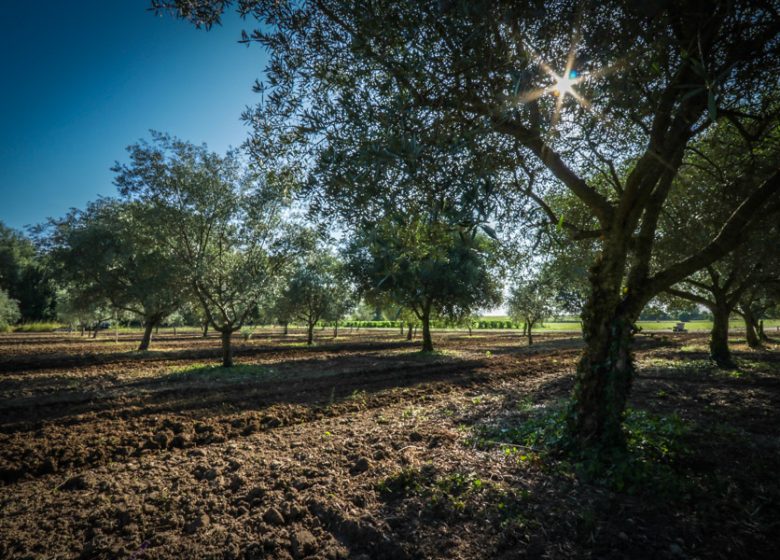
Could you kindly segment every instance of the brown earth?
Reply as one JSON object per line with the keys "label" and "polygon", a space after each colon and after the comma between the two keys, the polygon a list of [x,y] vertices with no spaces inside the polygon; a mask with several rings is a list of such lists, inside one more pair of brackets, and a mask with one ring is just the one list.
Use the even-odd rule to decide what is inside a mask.
{"label": "brown earth", "polygon": [[[774,558],[780,539],[780,436],[780,347],[751,351],[737,342],[738,371],[719,372],[706,361],[706,337],[697,335],[638,337],[638,374],[630,407],[655,419],[680,418],[673,452],[659,454],[659,467],[640,484],[590,478],[565,461],[502,435],[556,407],[569,393],[580,342],[569,335],[542,336],[532,348],[514,333],[439,333],[437,354],[424,355],[394,332],[346,332],[335,342],[322,331],[318,346],[306,349],[300,332],[285,337],[266,330],[247,342],[236,338],[237,368],[214,368],[219,340],[190,334],[157,336],[149,353],[135,353],[136,335],[122,335],[118,343],[105,333],[95,340],[67,334],[0,335],[0,558],[243,558],[393,558]],[[648,423],[649,433],[636,437],[637,449],[663,450],[668,440],[654,441],[651,431],[677,425]]]}

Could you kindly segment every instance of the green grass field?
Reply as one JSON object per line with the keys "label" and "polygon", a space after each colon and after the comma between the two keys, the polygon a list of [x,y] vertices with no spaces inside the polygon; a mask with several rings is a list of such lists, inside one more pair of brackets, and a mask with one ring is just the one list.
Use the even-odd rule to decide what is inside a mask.
{"label": "green grass field", "polygon": [[[580,323],[572,321],[564,322],[546,322],[541,326],[534,329],[534,331],[546,332],[563,331],[575,331],[580,330]],[[678,321],[639,321],[637,324],[645,331],[672,330]],[[694,332],[709,331],[712,327],[712,321],[692,321],[684,323],[687,331]],[[774,330],[780,326],[780,319],[769,319],[764,321],[765,330],[770,334]],[[480,320],[489,321],[508,321],[510,317],[502,316],[488,316],[479,318]],[[741,320],[730,320],[730,329],[744,329],[744,322]]]}

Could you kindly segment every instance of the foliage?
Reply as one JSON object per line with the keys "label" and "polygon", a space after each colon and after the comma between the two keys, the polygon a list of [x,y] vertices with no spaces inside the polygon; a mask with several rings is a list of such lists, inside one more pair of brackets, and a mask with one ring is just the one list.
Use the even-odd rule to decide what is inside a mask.
{"label": "foliage", "polygon": [[264,174],[255,167],[245,165],[237,151],[230,151],[223,156],[210,152],[206,146],[196,146],[161,133],[152,133],[152,143],[142,142],[129,147],[130,164],[116,164],[116,182],[122,195],[153,207],[162,238],[166,240],[176,260],[187,268],[183,277],[203,308],[209,323],[223,335],[223,362],[226,367],[232,364],[229,334],[240,329],[273,288],[289,258],[294,240],[290,231],[282,227],[283,181],[269,171]]}
{"label": "foliage", "polygon": [[158,215],[151,204],[137,201],[101,199],[90,204],[83,210],[73,210],[62,220],[50,220],[47,235],[43,240],[59,281],[68,291],[72,301],[81,300],[106,301],[115,311],[131,313],[142,318],[147,329],[139,350],[148,348],[152,328],[158,325],[183,302],[182,283],[183,267],[159,232]]}
{"label": "foliage", "polygon": [[[766,71],[780,55],[780,28],[775,11],[750,0],[686,4],[683,10],[674,3],[637,4],[618,0],[585,3],[565,0],[551,5],[492,1],[456,2],[378,1],[371,4],[248,0],[240,3],[241,13],[254,16],[263,25],[244,40],[259,42],[271,52],[262,105],[246,114],[260,140],[252,144],[254,157],[298,162],[301,173],[314,172],[311,183],[326,208],[355,207],[373,221],[399,200],[417,201],[434,214],[454,201],[483,199],[488,214],[529,199],[544,223],[566,231],[572,238],[600,240],[589,276],[590,294],[582,312],[586,349],[578,371],[571,427],[584,447],[624,446],[620,424],[633,377],[630,352],[632,327],[646,303],[663,290],[733,250],[780,189],[780,170],[768,170],[704,245],[663,269],[651,271],[657,226],[671,189],[695,140],[724,119],[751,134],[754,128],[775,128],[780,114],[771,101],[776,94],[776,76]],[[180,16],[207,27],[217,22],[229,3],[218,0],[154,0],[157,9],[174,8]],[[579,199],[582,213],[556,214],[553,197],[565,191]],[[471,204],[455,205],[454,215],[469,216]],[[478,214],[465,220],[470,225],[490,219]],[[507,200],[496,203],[494,192],[507,192]],[[568,93],[554,85],[572,79]],[[610,372],[608,384],[601,383],[605,369]]]}
{"label": "foliage", "polygon": [[314,325],[321,319],[328,321],[338,322],[354,304],[353,294],[342,265],[334,256],[323,251],[317,251],[307,255],[299,261],[281,297],[282,304],[276,306],[287,311],[288,317],[300,320],[307,325],[308,334],[307,343],[312,345]]}
{"label": "foliage", "polygon": [[554,311],[553,305],[555,294],[551,285],[543,271],[537,275],[526,280],[521,280],[512,287],[508,303],[508,311],[511,318],[518,322],[523,321],[528,334],[529,345],[532,341],[531,332],[534,326],[552,315]]}
{"label": "foliage", "polygon": [[[509,456],[516,456],[521,462],[539,456],[547,465],[557,469],[572,470],[587,480],[598,482],[616,490],[630,493],[657,492],[673,495],[685,486],[685,480],[675,471],[675,463],[687,455],[688,449],[685,441],[692,428],[676,415],[658,416],[643,410],[627,409],[624,427],[627,445],[626,450],[614,450],[609,458],[589,450],[579,451],[573,454],[561,454],[562,450],[571,448],[571,437],[566,428],[567,407],[559,403],[550,406],[529,408],[530,416],[520,424],[484,426],[475,429],[474,444],[481,446],[505,445]],[[513,445],[521,446],[519,450],[513,449]]]}
{"label": "foliage", "polygon": [[36,321],[54,318],[55,312],[55,293],[48,270],[46,260],[39,255],[34,244],[28,237],[0,223],[0,288],[6,291],[10,297],[18,302],[21,320],[26,321]]}
{"label": "foliage", "polygon": [[429,329],[432,316],[444,316],[454,320],[468,315],[478,308],[494,306],[500,299],[499,287],[490,272],[490,239],[474,230],[462,230],[439,223],[431,223],[413,216],[403,219],[397,216],[395,220],[385,219],[370,229],[365,229],[352,239],[345,252],[347,267],[362,293],[375,296],[381,294],[402,308],[410,309],[423,324],[423,329]]}
{"label": "foliage", "polygon": [[10,326],[18,321],[21,315],[19,309],[18,301],[10,298],[8,294],[4,289],[0,289],[0,332],[8,330]]}

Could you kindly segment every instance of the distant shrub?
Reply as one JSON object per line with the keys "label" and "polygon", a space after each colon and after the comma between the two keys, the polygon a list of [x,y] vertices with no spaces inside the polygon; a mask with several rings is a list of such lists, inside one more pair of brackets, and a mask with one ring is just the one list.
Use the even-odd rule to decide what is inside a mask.
{"label": "distant shrub", "polygon": [[52,332],[63,327],[62,324],[54,322],[30,322],[17,325],[12,328],[13,332]]}

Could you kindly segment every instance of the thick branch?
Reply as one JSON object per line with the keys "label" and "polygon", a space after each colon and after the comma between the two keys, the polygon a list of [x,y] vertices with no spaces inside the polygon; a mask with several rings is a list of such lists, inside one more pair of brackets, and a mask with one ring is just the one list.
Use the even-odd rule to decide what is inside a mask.
{"label": "thick branch", "polygon": [[776,171],[773,175],[740,204],[723,226],[719,233],[703,250],[683,260],[660,272],[648,280],[647,287],[649,293],[657,293],[684,279],[691,274],[709,265],[734,249],[742,242],[743,234],[757,223],[765,214],[760,211],[762,207],[771,197],[776,196],[780,193],[780,171]]}

